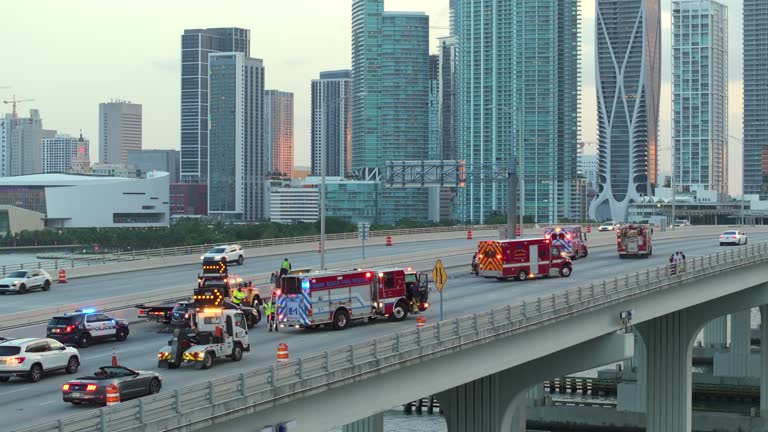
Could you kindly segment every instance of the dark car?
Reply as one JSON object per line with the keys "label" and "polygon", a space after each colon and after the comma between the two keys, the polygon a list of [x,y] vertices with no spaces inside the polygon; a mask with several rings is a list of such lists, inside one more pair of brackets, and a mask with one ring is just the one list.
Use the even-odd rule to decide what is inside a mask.
{"label": "dark car", "polygon": [[183,301],[185,302],[179,302],[173,309],[171,313],[171,318],[170,323],[172,327],[179,328],[191,328],[191,316],[193,312],[193,302]]}
{"label": "dark car", "polygon": [[62,386],[62,393],[64,402],[69,402],[77,405],[83,403],[106,404],[107,387],[112,384],[117,384],[121,401],[157,393],[161,390],[162,376],[154,371],[136,371],[123,366],[104,366],[90,376],[85,376],[69,381]]}
{"label": "dark car", "polygon": [[52,317],[47,326],[47,337],[66,344],[75,344],[81,347],[87,347],[92,341],[101,341],[107,339],[114,339],[118,341],[125,341],[129,334],[129,327],[127,321],[113,318],[103,313],[90,309],[84,309]]}

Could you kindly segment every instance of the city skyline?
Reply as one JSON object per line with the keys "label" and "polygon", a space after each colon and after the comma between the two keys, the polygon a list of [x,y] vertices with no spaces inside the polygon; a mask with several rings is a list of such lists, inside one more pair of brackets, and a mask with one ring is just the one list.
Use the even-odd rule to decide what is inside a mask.
{"label": "city skyline", "polygon": [[[23,109],[36,108],[45,114],[47,127],[60,130],[80,130],[92,137],[97,135],[98,103],[116,97],[129,99],[144,106],[144,147],[150,149],[179,149],[180,33],[189,28],[240,27],[251,30],[251,56],[264,59],[265,65],[276,72],[267,76],[267,86],[293,92],[296,96],[296,165],[310,166],[311,96],[310,83],[320,71],[350,68],[350,1],[333,0],[328,3],[303,0],[257,6],[245,1],[233,1],[230,8],[215,10],[192,8],[180,19],[176,5],[138,0],[129,10],[105,6],[99,2],[86,1],[76,17],[65,5],[49,2],[47,7],[52,16],[68,17],[72,19],[52,21],[50,31],[31,34],[28,29],[34,13],[31,5],[19,3],[10,8],[7,23],[0,31],[7,41],[24,36],[25,45],[11,44],[0,84],[14,88],[0,90],[3,98],[16,94],[20,97],[37,99]],[[594,64],[594,1],[582,1],[582,87],[581,100],[582,138],[593,143],[597,136]],[[660,170],[669,172],[671,157],[671,0],[662,0],[662,85],[660,137]],[[729,121],[731,134],[740,137],[742,103],[741,18],[742,4],[740,0],[729,7]],[[430,52],[437,52],[437,37],[448,36],[448,0],[387,0],[385,9],[425,11],[430,18],[430,39]],[[741,191],[741,148],[739,143],[730,140],[730,193]],[[45,64],[53,60],[63,65],[53,81]],[[308,28],[313,37],[307,38],[304,30],[288,35],[284,30],[288,21],[298,28]],[[137,26],[151,30],[126,42],[124,36]],[[87,55],[99,52],[99,62],[88,60]],[[279,43],[266,43],[276,35],[281,35]],[[593,154],[597,149],[588,146],[586,151]],[[95,30],[101,38],[89,38]],[[86,24],[72,26],[72,20]],[[99,143],[92,142],[95,154]]]}

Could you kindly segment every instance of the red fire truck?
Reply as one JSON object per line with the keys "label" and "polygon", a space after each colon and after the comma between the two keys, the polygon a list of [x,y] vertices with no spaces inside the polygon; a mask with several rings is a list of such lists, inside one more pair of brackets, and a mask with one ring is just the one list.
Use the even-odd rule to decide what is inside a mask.
{"label": "red fire truck", "polygon": [[653,232],[653,226],[644,224],[631,224],[623,226],[617,230],[617,250],[620,258],[626,258],[632,256],[638,256],[647,258],[651,256],[653,248],[652,242]]}
{"label": "red fire truck", "polygon": [[587,237],[580,226],[571,226],[567,227],[548,227],[544,229],[544,233],[545,239],[550,239],[551,243],[558,246],[562,252],[564,252],[572,259],[576,259],[588,256],[587,241]]}
{"label": "red fire truck", "polygon": [[558,274],[564,277],[570,276],[573,268],[573,263],[559,247],[551,243],[549,239],[519,239],[515,240],[497,240],[479,241],[478,247],[479,276],[490,277],[495,277],[499,280],[514,278],[521,281],[538,277],[545,277]]}
{"label": "red fire truck", "polygon": [[[379,317],[386,317],[395,321],[403,320],[411,313],[426,310],[429,306],[428,297],[415,292],[410,292],[406,287],[406,273],[405,269],[359,270],[347,271],[327,271],[295,275],[284,275],[278,282],[273,294],[273,302],[278,306],[278,322],[283,326],[309,327],[313,328],[328,323],[338,330],[348,327],[351,321],[365,321]],[[419,303],[417,308],[411,308],[414,295]],[[417,291],[419,287],[415,286],[411,291]]]}

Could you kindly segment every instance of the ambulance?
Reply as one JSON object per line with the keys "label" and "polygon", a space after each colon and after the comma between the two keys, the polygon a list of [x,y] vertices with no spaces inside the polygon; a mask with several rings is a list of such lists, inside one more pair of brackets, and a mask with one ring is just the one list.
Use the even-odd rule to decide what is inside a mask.
{"label": "ambulance", "polygon": [[515,279],[522,281],[529,279],[559,275],[566,278],[572,274],[573,263],[566,253],[547,238],[534,239],[497,240],[479,241],[478,246],[479,275],[488,278],[494,277],[499,280]]}

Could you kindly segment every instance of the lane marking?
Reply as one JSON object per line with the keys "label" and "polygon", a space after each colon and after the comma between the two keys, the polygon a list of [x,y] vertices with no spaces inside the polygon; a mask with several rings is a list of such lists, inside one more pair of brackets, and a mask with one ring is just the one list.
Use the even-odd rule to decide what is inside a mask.
{"label": "lane marking", "polygon": [[57,401],[54,400],[46,402],[40,404],[41,406],[44,405],[50,404],[55,402]]}
{"label": "lane marking", "polygon": [[27,390],[27,388],[22,388],[20,389],[14,390],[6,392],[0,393],[0,396],[2,396],[18,392]]}

